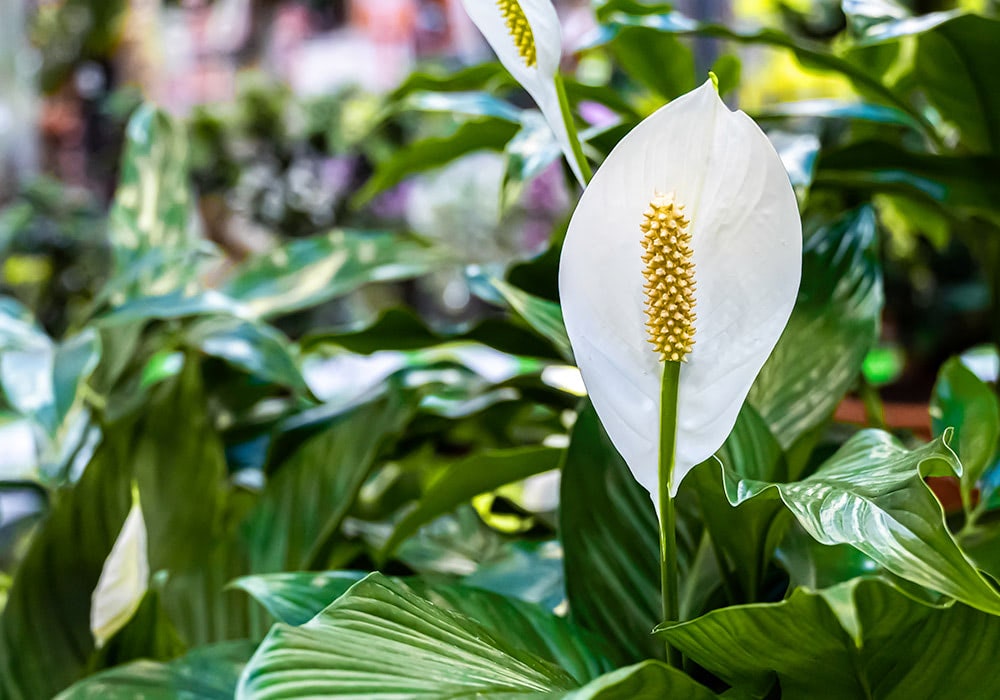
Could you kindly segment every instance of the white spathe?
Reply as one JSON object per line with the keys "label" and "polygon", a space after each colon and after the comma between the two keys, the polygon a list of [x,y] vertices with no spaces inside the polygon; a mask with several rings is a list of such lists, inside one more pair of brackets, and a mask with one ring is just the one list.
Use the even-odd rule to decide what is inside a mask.
{"label": "white spathe", "polygon": [[517,0],[530,26],[536,48],[536,64],[529,67],[521,56],[498,6],[496,0],[462,0],[467,13],[477,27],[482,33],[502,64],[529,94],[538,106],[557,139],[578,181],[585,185],[584,178],[573,152],[568,131],[563,118],[555,81],[559,68],[562,50],[562,37],[559,19],[551,0]]}
{"label": "white spathe", "polygon": [[690,220],[696,289],[695,347],[680,368],[675,468],[672,480],[672,497],[687,472],[716,452],[728,436],[752,384],[783,331],[795,302],[801,274],[801,226],[795,196],[780,158],[760,128],[744,112],[728,110],[710,80],[704,85],[668,104],[643,121],[618,144],[594,176],[572,217],[561,256],[559,286],[566,328],[589,395],[608,434],[637,479],[658,503],[658,451],[662,363],[647,339],[640,223],[645,210],[656,193],[674,193]]}
{"label": "white spathe", "polygon": [[109,555],[105,561],[98,583],[92,595],[90,625],[96,646],[100,648],[133,617],[147,591],[150,573],[147,549],[147,533],[139,500],[135,499]]}

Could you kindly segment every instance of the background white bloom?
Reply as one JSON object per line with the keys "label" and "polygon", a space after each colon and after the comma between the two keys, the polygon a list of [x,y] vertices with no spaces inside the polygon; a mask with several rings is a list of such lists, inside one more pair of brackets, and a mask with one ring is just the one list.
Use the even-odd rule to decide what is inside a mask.
{"label": "background white bloom", "polygon": [[713,454],[727,438],[749,389],[782,332],[794,305],[801,272],[801,226],[793,190],[778,155],[758,126],[746,114],[728,110],[710,81],[649,116],[620,142],[594,176],[571,220],[561,259],[560,292],[566,325],[578,364],[595,407],[612,440],[638,480],[657,501],[658,444],[662,364],[647,339],[640,222],[654,195],[674,193],[690,220],[696,290],[695,346],[680,371],[674,493],[688,470]]}
{"label": "background white bloom", "polygon": [[122,528],[105,563],[92,597],[90,625],[96,646],[100,648],[131,619],[139,607],[148,587],[150,573],[147,549],[147,533],[140,504],[135,499]]}
{"label": "background white bloom", "polygon": [[514,39],[497,0],[462,0],[466,11],[493,49],[501,63],[531,96],[538,106],[556,137],[578,181],[584,185],[583,174],[574,154],[567,128],[562,115],[556,83],[561,57],[562,34],[558,16],[551,0],[508,0],[509,5],[518,7],[528,21],[534,46],[533,61],[526,60]]}

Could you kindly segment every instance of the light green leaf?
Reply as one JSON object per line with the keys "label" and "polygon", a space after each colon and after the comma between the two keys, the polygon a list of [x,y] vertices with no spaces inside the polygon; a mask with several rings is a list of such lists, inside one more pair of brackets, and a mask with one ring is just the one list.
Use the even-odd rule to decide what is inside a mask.
{"label": "light green leaf", "polygon": [[372,573],[304,626],[294,628],[279,623],[270,632],[245,669],[237,691],[237,700],[272,700],[309,697],[344,698],[378,694],[406,697],[423,695],[443,699],[505,693],[547,693],[570,690],[578,685],[569,673],[489,634],[485,628],[469,618],[444,610],[417,596],[409,588]]}
{"label": "light green leaf", "polygon": [[[509,640],[524,650],[567,669],[580,683],[590,680],[613,667],[601,652],[602,644],[598,638],[538,606],[474,587],[412,577],[392,581],[406,586],[441,609],[452,611],[473,619],[497,639]],[[365,572],[336,571],[332,572],[293,572],[244,577],[231,584],[248,592],[281,622],[297,626],[305,624],[366,576]]]}
{"label": "light green leaf", "polygon": [[558,468],[564,451],[560,449],[545,447],[530,447],[479,452],[448,467],[420,498],[416,506],[398,523],[381,551],[380,557],[383,561],[389,558],[398,546],[421,526],[446,513],[475,496],[528,477]]}
{"label": "light green leaf", "polygon": [[780,498],[810,535],[823,544],[850,544],[894,574],[988,612],[1000,613],[1000,597],[956,544],[945,525],[941,506],[924,482],[924,475],[961,474],[961,464],[945,443],[948,435],[913,451],[906,450],[891,434],[867,429],[855,435],[815,473],[799,482],[771,483],[725,475],[725,487],[730,503],[737,504],[764,494]]}
{"label": "light green leaf", "polygon": [[202,647],[168,663],[145,661],[132,662],[92,676],[76,684],[57,696],[56,700],[172,700],[232,700],[240,672],[256,645],[247,641],[233,641]]}
{"label": "light green leaf", "polygon": [[197,321],[186,333],[187,341],[204,353],[221,359],[261,380],[303,392],[307,391],[304,380],[289,350],[290,341],[272,326],[224,317],[217,317]]}
{"label": "light green leaf", "polygon": [[251,553],[252,571],[263,572],[322,567],[328,554],[327,549],[339,532],[340,525],[352,506],[359,490],[373,468],[381,449],[402,430],[414,413],[413,401],[399,392],[392,392],[360,406],[352,407],[335,416],[328,427],[307,441],[289,458],[274,469],[261,500],[245,519],[242,528]]}
{"label": "light green leaf", "polygon": [[572,618],[585,627],[600,633],[615,645],[622,662],[636,661],[663,655],[663,647],[649,633],[661,620],[658,526],[652,502],[648,494],[636,481],[608,438],[589,402],[579,414],[572,433],[561,480],[559,527],[564,549],[567,592]]}
{"label": "light green leaf", "polygon": [[248,260],[235,269],[232,277],[221,287],[223,293],[249,309],[257,317],[269,317],[292,312],[313,306],[353,291],[368,283],[400,280],[420,276],[443,264],[445,257],[442,252],[394,234],[337,230],[328,234],[292,241],[270,252]]}
{"label": "light green leaf", "polygon": [[158,295],[177,289],[186,281],[194,278],[197,270],[191,263],[195,253],[195,240],[188,227],[192,214],[187,168],[188,142],[183,128],[149,104],[144,104],[132,115],[126,130],[126,147],[122,161],[120,181],[109,216],[109,232],[114,258],[114,276],[101,294],[117,305],[129,297]]}
{"label": "light green leaf", "polygon": [[361,207],[368,203],[378,194],[393,187],[412,175],[445,165],[462,155],[485,149],[501,151],[519,129],[519,123],[492,117],[463,122],[451,135],[425,138],[398,150],[392,157],[377,165],[375,173],[353,199],[352,206]]}
{"label": "light green leaf", "polygon": [[573,362],[572,351],[562,318],[561,310],[558,304],[528,293],[501,280],[492,279],[488,282],[503,298],[515,312],[535,330],[553,344],[565,360]]}
{"label": "light green leaf", "polygon": [[[876,220],[870,207],[861,207],[810,236],[804,245],[802,282],[794,310],[782,336],[751,389],[748,401],[764,420],[783,449],[788,450],[828,420],[845,393],[857,379],[866,354],[877,338],[883,298],[881,272],[875,250]],[[792,479],[797,476],[798,464],[790,464]]]}
{"label": "light green leaf", "polygon": [[709,700],[718,696],[693,680],[682,671],[655,660],[650,660],[613,671],[592,681],[582,688],[562,695],[551,696],[560,700],[636,700],[642,698],[683,698],[687,700]]}
{"label": "light green leaf", "polygon": [[996,396],[990,386],[981,380],[956,357],[947,361],[941,369],[932,396],[930,410],[934,435],[940,434],[950,427],[954,432],[953,444],[963,465],[962,482],[963,502],[969,507],[969,495],[986,468],[992,463],[1000,436],[1000,412]]}
{"label": "light green leaf", "polygon": [[[878,580],[856,579],[818,593],[796,588],[789,598],[779,603],[727,607],[659,632],[691,659],[752,697],[763,697],[777,680],[782,698],[792,699],[872,697],[896,700],[918,697],[994,697],[1000,690],[1000,682],[993,670],[992,646],[1000,640],[1000,619],[958,604],[941,610],[918,603]],[[844,627],[844,622],[852,621],[853,633]]]}

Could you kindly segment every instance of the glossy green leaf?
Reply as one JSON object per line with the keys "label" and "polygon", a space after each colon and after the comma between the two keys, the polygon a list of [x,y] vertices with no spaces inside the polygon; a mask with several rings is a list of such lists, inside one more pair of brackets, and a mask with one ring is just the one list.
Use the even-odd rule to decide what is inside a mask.
{"label": "glossy green leaf", "polygon": [[[696,494],[700,513],[715,549],[731,565],[732,573],[725,574],[740,584],[740,590],[727,592],[740,598],[737,602],[753,602],[758,598],[768,564],[787,523],[781,503],[773,500],[752,499],[734,507],[727,501],[717,460],[710,459],[692,471],[690,490]],[[731,433],[716,456],[729,471],[747,478],[768,481],[778,481],[786,478],[786,465],[783,452],[766,425],[750,405],[745,404]],[[678,498],[685,498],[688,492],[682,491]]]}
{"label": "glossy green leaf", "polygon": [[804,245],[802,282],[794,310],[782,336],[751,389],[748,401],[764,420],[781,446],[788,450],[829,418],[845,393],[857,379],[866,354],[877,338],[883,299],[881,272],[875,249],[876,223],[874,212],[868,207],[861,207],[810,236]]}
{"label": "glossy green leaf", "polygon": [[528,447],[479,452],[450,466],[442,473],[419,499],[415,507],[399,521],[383,547],[380,556],[383,561],[389,558],[398,546],[421,526],[439,516],[449,512],[472,497],[528,477],[558,468],[564,450],[547,447]]}
{"label": "glossy green leaf", "polygon": [[995,47],[1000,38],[1000,21],[978,15],[964,15],[949,18],[933,27],[920,27],[915,60],[915,74],[922,92],[944,119],[958,126],[962,143],[974,152],[1000,155],[1000,77],[997,73],[994,58]]}
{"label": "glossy green leaf", "polygon": [[395,234],[336,230],[328,234],[292,241],[272,251],[250,259],[238,266],[220,291],[245,306],[256,316],[269,317],[303,309],[351,292],[368,283],[400,280],[423,275],[441,265],[445,259],[441,252]]}
{"label": "glossy green leaf", "polygon": [[601,634],[614,644],[621,661],[628,662],[661,656],[664,648],[649,633],[661,620],[658,526],[652,502],[647,492],[635,480],[610,441],[589,403],[578,415],[563,468],[560,497],[559,529],[564,549],[567,592],[572,617],[580,624]]}
{"label": "glossy green leaf", "polygon": [[431,112],[439,112],[451,115],[459,115],[467,117],[491,117],[520,124],[522,111],[509,103],[485,92],[414,92],[409,94],[395,105],[396,109],[403,111],[409,110]]}
{"label": "glossy green leaf", "polygon": [[377,574],[371,574],[305,625],[298,627],[276,624],[243,672],[236,697],[241,700],[317,697],[360,697],[372,694],[453,698],[505,693],[547,693],[570,690],[579,685],[569,673],[509,643],[496,639],[479,623],[431,604],[408,589]]}
{"label": "glossy green leaf", "polygon": [[[567,621],[535,605],[472,587],[412,577],[392,581],[406,586],[441,609],[452,611],[468,617],[484,627],[494,638],[508,640],[524,650],[565,668],[581,683],[590,680],[613,667],[600,651],[601,641]],[[248,592],[281,622],[297,626],[305,624],[367,575],[363,572],[296,572],[243,577],[232,584]]]}
{"label": "glossy green leaf", "polygon": [[492,279],[489,283],[497,291],[516,313],[536,331],[555,346],[565,360],[572,362],[572,351],[562,318],[561,310],[558,304],[533,295],[500,280]]}
{"label": "glossy green leaf", "polygon": [[565,694],[551,696],[560,700],[635,700],[641,698],[683,698],[687,700],[709,700],[718,696],[693,680],[682,671],[671,667],[659,661],[650,660],[613,671],[592,681],[583,687]]}
{"label": "glossy green leaf", "polygon": [[351,407],[334,417],[328,427],[307,441],[272,471],[262,498],[243,522],[243,531],[249,546],[254,571],[265,572],[323,567],[329,545],[336,536],[361,487],[375,465],[381,449],[399,433],[413,415],[414,407],[409,398],[397,392],[388,394],[357,407]]}
{"label": "glossy green leaf", "polygon": [[986,468],[992,464],[1000,434],[1000,411],[996,396],[990,386],[981,380],[957,358],[951,358],[942,367],[935,385],[930,407],[934,435],[940,434],[950,427],[954,432],[953,445],[963,466],[962,480],[963,500],[969,506],[969,495]]}
{"label": "glossy green leaf", "polygon": [[751,697],[763,697],[776,680],[783,698],[864,697],[900,700],[913,697],[993,697],[1000,689],[992,667],[991,645],[1000,638],[1000,619],[958,604],[941,610],[918,603],[878,580],[859,579],[816,593],[797,588],[788,599],[779,603],[728,607],[659,632],[692,659]]}
{"label": "glossy green leaf", "polygon": [[124,457],[123,440],[107,436],[78,482],[55,492],[49,512],[40,523],[14,575],[6,604],[0,616],[0,696],[10,700],[32,700],[51,697],[83,675],[94,648],[89,619],[92,592],[96,585],[104,563],[121,528],[131,503],[129,464]]}
{"label": "glossy green leaf", "polygon": [[997,159],[993,157],[968,155],[941,155],[907,151],[885,141],[866,141],[826,151],[821,156],[816,177],[816,186],[864,192],[867,197],[872,191],[906,194],[942,205],[978,212],[992,213],[1000,196],[1000,184],[991,176],[997,169]]}
{"label": "glossy green leaf", "polygon": [[147,104],[135,111],[127,126],[125,151],[122,161],[120,181],[109,216],[109,234],[114,255],[114,276],[103,293],[116,305],[131,297],[163,294],[178,288],[186,281],[193,279],[198,270],[191,264],[195,252],[195,240],[189,229],[192,210],[187,171],[188,141],[183,129],[162,112]]}
{"label": "glossy green leaf", "polygon": [[714,37],[740,43],[757,44],[790,50],[803,65],[842,74],[872,98],[906,112],[928,132],[934,131],[922,114],[894,91],[882,84],[879,79],[864,67],[836,55],[820,44],[797,38],[780,30],[769,28],[733,28],[720,24],[699,22],[678,12],[653,13],[649,14],[624,11],[611,13],[604,24],[587,45],[592,46],[607,44],[626,27],[644,27],[652,30],[684,36],[691,35]]}
{"label": "glossy green leaf", "polygon": [[916,128],[916,123],[910,115],[896,108],[863,102],[848,102],[831,99],[816,99],[796,102],[774,104],[765,106],[762,110],[755,112],[754,117],[758,120],[794,118],[805,118],[843,119]]}
{"label": "glossy green leaf", "polygon": [[100,317],[98,321],[101,326],[117,333],[123,326],[154,320],[168,320],[207,315],[229,315],[241,318],[250,318],[254,315],[249,308],[214,290],[205,290],[193,295],[189,295],[180,291],[168,293],[160,296],[139,297],[128,301]]}
{"label": "glossy green leaf", "polygon": [[628,76],[635,80],[661,98],[670,100],[696,88],[694,56],[691,49],[680,41],[676,36],[640,26],[621,26],[608,46]]}
{"label": "glossy green leaf", "polygon": [[398,184],[408,177],[446,164],[462,155],[485,149],[501,151],[519,129],[519,124],[493,117],[463,122],[451,135],[425,138],[411,144],[377,166],[375,173],[355,197],[352,202],[355,207],[364,206],[378,194]]}
{"label": "glossy green leaf", "polygon": [[289,350],[290,341],[278,331],[270,326],[224,317],[199,320],[186,333],[187,341],[205,354],[219,358],[259,379],[302,392],[306,391],[305,382]]}
{"label": "glossy green leaf", "polygon": [[232,700],[240,672],[255,648],[253,643],[246,641],[233,641],[199,648],[178,659],[165,663],[149,661],[137,661],[102,672],[79,682],[57,696],[56,700],[172,700]]}
{"label": "glossy green leaf", "polygon": [[926,475],[961,474],[961,464],[945,443],[946,436],[915,450],[906,450],[892,435],[876,430],[866,430],[855,435],[815,473],[799,482],[771,483],[725,475],[725,487],[730,502],[737,504],[762,495],[780,498],[810,535],[823,544],[849,544],[898,576],[989,612],[1000,613],[1000,597],[956,544],[945,525],[941,506],[923,480]]}

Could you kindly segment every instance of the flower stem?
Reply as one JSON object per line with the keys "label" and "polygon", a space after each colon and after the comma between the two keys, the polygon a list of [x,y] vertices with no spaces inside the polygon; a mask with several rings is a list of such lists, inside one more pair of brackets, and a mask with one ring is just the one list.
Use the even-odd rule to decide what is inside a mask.
{"label": "flower stem", "polygon": [[586,186],[592,178],[592,171],[584,154],[578,132],[571,112],[562,77],[557,72],[554,79],[559,101],[562,118],[566,128],[574,158],[584,179],[582,185]]}
{"label": "flower stem", "polygon": [[[664,365],[661,383],[661,404],[659,458],[659,501],[661,590],[662,612],[665,623],[679,620],[679,579],[678,572],[675,504],[671,494],[676,449],[677,399],[680,363],[667,361]],[[682,661],[679,651],[666,642],[666,659],[671,666],[682,668]]]}

